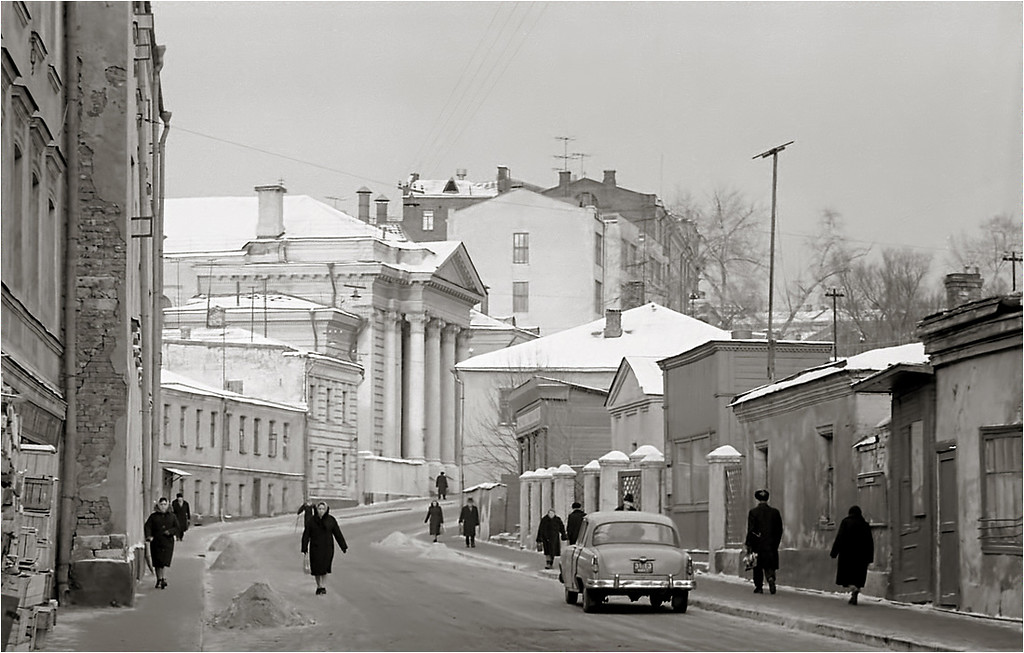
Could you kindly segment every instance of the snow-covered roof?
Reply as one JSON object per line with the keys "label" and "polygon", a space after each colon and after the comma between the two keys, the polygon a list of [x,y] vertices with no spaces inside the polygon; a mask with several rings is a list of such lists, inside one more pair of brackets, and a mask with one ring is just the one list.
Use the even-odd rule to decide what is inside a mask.
{"label": "snow-covered roof", "polygon": [[663,378],[663,372],[657,362],[662,357],[654,356],[625,356],[624,361],[632,370],[640,388],[644,394],[662,396],[664,391]]}
{"label": "snow-covered roof", "polygon": [[[419,179],[411,183],[409,187],[414,194],[422,196],[455,197],[493,197],[498,195],[497,181],[475,182],[451,178],[435,180]],[[456,188],[458,192],[444,192],[451,184]]]}
{"label": "snow-covered roof", "polygon": [[161,372],[161,388],[171,390],[177,390],[197,395],[228,399],[236,402],[278,408],[298,412],[306,412],[306,404],[295,404],[271,401],[223,390],[207,385],[183,375],[176,373],[164,368]]}
{"label": "snow-covered roof", "polygon": [[654,303],[650,303],[621,312],[622,335],[615,337],[604,337],[605,317],[601,319],[510,347],[479,355],[460,362],[456,367],[464,371],[518,369],[578,370],[583,371],[616,371],[624,356],[667,357],[689,350],[710,340],[729,340],[731,333]]}
{"label": "snow-covered roof", "polygon": [[289,343],[260,335],[250,330],[239,327],[228,326],[227,328],[211,327],[185,327],[188,331],[188,337],[183,337],[181,327],[165,327],[162,334],[164,341],[188,342],[193,341],[208,343],[215,343],[255,345],[274,346],[300,352],[304,350]]}
{"label": "snow-covered roof", "polygon": [[922,342],[872,350],[853,356],[804,370],[780,381],[759,387],[737,397],[731,405],[736,405],[786,389],[798,386],[842,372],[869,371],[878,372],[899,364],[907,364],[926,363],[928,359]]}
{"label": "snow-covered roof", "polygon": [[[248,311],[254,304],[260,311],[265,305],[268,311],[281,310],[293,310],[304,311],[326,309],[331,309],[332,307],[302,298],[278,293],[269,293],[265,296],[260,292],[237,295],[215,295],[208,297],[201,295],[192,298],[180,305],[164,309],[164,313],[185,312],[200,310],[206,310],[208,305],[229,309],[243,309]],[[346,312],[339,308],[332,309],[337,311]]]}
{"label": "snow-covered roof", "polygon": [[[255,195],[244,197],[215,197],[169,198],[164,200],[164,251],[169,254],[188,252],[205,252],[239,250],[248,242],[255,240],[258,217],[258,199]],[[283,200],[283,216],[285,236],[289,238],[307,238],[353,236],[381,237],[381,230],[307,195],[284,195]]]}

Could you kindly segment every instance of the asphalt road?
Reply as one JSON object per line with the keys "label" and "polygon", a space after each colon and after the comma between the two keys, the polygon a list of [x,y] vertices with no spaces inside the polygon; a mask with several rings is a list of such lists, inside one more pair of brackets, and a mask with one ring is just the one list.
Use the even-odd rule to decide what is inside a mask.
{"label": "asphalt road", "polygon": [[[287,604],[311,623],[300,626],[238,630],[206,627],[203,637],[203,650],[304,651],[336,650],[419,651],[512,651],[535,650],[568,651],[684,651],[688,650],[801,651],[867,650],[848,642],[753,622],[691,607],[686,614],[675,614],[666,606],[654,610],[647,601],[614,600],[598,613],[585,615],[580,607],[565,604],[560,584],[552,579],[467,560],[445,546],[430,544],[419,509],[342,520],[342,528],[351,548],[346,556],[337,551],[327,596],[315,596],[313,578],[302,573],[299,526],[291,525],[242,531],[237,535],[251,560],[231,570],[209,570],[207,578],[207,613],[216,613],[230,604],[232,597],[257,581],[268,582]],[[454,508],[446,510],[446,524],[455,523]],[[458,540],[453,532],[442,537]]]}

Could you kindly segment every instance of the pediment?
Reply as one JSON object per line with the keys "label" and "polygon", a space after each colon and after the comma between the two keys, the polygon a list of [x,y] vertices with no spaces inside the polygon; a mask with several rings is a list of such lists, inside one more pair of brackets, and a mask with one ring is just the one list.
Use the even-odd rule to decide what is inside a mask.
{"label": "pediment", "polygon": [[432,276],[436,278],[478,294],[482,297],[486,295],[486,289],[475,268],[464,246],[460,244],[452,253],[436,270]]}

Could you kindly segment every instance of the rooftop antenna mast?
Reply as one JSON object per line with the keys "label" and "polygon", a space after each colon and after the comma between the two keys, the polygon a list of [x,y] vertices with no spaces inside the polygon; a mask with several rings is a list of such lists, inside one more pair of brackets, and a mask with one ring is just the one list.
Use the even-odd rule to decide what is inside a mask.
{"label": "rooftop antenna mast", "polygon": [[580,178],[585,177],[584,159],[593,156],[589,153],[575,152],[570,155],[574,159],[578,159],[580,162]]}
{"label": "rooftop antenna mast", "polygon": [[574,157],[568,153],[568,143],[575,140],[575,138],[567,136],[556,136],[555,139],[563,142],[563,155],[554,155],[554,158],[562,160],[562,167],[557,170],[568,171],[569,169],[569,161]]}

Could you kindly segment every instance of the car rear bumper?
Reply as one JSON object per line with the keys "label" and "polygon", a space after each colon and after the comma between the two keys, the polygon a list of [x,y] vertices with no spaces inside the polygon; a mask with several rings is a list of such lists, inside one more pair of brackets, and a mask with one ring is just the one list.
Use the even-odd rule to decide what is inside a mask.
{"label": "car rear bumper", "polygon": [[592,589],[615,590],[690,590],[695,588],[696,584],[693,579],[655,578],[646,579],[633,577],[627,578],[621,578],[617,576],[612,579],[588,579],[584,582],[586,587]]}

